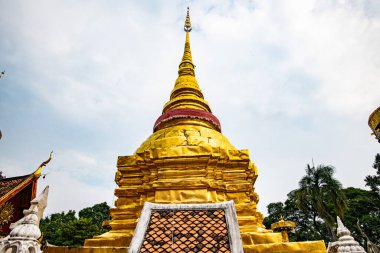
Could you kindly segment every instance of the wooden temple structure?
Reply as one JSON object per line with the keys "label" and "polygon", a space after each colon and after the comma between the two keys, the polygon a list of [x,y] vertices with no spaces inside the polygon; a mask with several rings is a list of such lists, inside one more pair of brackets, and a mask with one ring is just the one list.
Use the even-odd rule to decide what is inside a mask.
{"label": "wooden temple structure", "polygon": [[30,208],[30,202],[36,197],[37,187],[37,182],[41,175],[42,167],[46,165],[51,159],[51,154],[49,159],[41,164],[33,173],[27,175],[0,179],[0,208],[4,215],[3,219],[0,232],[0,236],[7,236],[10,232],[10,224],[19,220],[24,217],[23,210]]}

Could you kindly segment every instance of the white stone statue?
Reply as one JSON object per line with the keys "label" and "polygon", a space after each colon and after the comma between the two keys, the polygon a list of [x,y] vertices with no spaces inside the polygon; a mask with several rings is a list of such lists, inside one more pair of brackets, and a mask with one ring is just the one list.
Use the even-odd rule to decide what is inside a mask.
{"label": "white stone statue", "polygon": [[351,232],[346,228],[338,216],[337,219],[337,225],[338,223],[337,234],[339,239],[335,242],[329,243],[328,250],[329,253],[335,252],[340,253],[366,253],[366,252],[362,246],[351,236]]}
{"label": "white stone statue", "polygon": [[0,253],[41,253],[40,244],[38,240],[41,236],[41,232],[39,228],[39,224],[41,217],[42,219],[43,212],[47,204],[47,201],[49,186],[47,186],[40,195],[31,201],[31,205],[29,209],[23,211],[24,217],[18,221],[11,224],[10,228],[12,229],[9,235],[0,241]]}

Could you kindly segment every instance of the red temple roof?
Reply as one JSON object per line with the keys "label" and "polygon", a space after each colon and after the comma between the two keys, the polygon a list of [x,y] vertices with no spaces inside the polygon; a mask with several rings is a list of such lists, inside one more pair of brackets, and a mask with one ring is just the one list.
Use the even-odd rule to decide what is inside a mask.
{"label": "red temple roof", "polygon": [[37,180],[40,174],[41,173],[36,173],[37,171],[36,172],[28,175],[21,176],[9,178],[0,179],[0,206],[6,202],[26,187],[31,183],[32,183]]}

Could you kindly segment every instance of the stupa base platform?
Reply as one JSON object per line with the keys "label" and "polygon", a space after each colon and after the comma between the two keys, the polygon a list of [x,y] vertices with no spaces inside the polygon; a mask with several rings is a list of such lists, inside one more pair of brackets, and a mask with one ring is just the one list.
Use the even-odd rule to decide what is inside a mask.
{"label": "stupa base platform", "polygon": [[128,252],[128,247],[77,247],[57,246],[47,246],[43,249],[43,253],[124,253]]}
{"label": "stupa base platform", "polygon": [[325,246],[324,241],[311,241],[309,242],[295,242],[277,243],[263,244],[251,245],[247,245],[243,246],[243,248],[245,253],[328,253]]}
{"label": "stupa base platform", "polygon": [[129,232],[131,231],[126,231],[125,233],[115,232],[111,231],[101,235],[93,237],[94,238],[85,240],[84,247],[89,247],[87,248],[96,247],[111,247],[109,248],[117,247],[115,248],[124,247],[130,244],[131,241],[134,234]]}
{"label": "stupa base platform", "polygon": [[[311,253],[327,253],[325,245],[323,241],[311,241],[309,242],[298,242],[276,243],[261,244],[251,245],[247,245],[243,246],[244,252],[247,253]],[[53,246],[49,246],[44,248],[43,252],[46,253],[124,253],[128,252],[128,247],[76,247]]]}
{"label": "stupa base platform", "polygon": [[265,244],[282,243],[282,238],[281,233],[277,233],[269,232],[271,233],[251,232],[242,232],[241,235],[243,245],[248,245]]}

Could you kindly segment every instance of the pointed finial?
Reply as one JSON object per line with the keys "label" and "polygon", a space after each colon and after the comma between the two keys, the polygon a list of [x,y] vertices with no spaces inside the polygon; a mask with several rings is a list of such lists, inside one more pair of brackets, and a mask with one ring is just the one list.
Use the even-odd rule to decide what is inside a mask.
{"label": "pointed finial", "polygon": [[338,236],[347,235],[351,235],[351,233],[344,225],[339,216],[337,216],[337,234]]}
{"label": "pointed finial", "polygon": [[192,30],[191,24],[190,20],[189,7],[187,7],[187,14],[184,27],[184,31],[189,32]]}
{"label": "pointed finial", "polygon": [[[189,8],[187,8],[187,13],[185,21],[184,30],[186,33],[185,45],[182,59],[179,65],[178,76],[176,80],[174,88],[171,93],[170,99],[164,106],[162,113],[156,121],[153,130],[155,132],[171,126],[187,124],[191,125],[202,126],[221,132],[221,126],[219,120],[212,113],[210,107],[204,97],[196,79],[194,70],[195,66],[193,63],[192,58],[189,35],[192,28],[190,20]],[[119,181],[119,176],[118,173],[115,177],[115,181]]]}
{"label": "pointed finial", "polygon": [[189,6],[187,9],[187,14],[184,27],[184,31],[186,32],[186,36],[184,52],[183,55],[182,60],[179,66],[179,70],[178,72],[180,76],[185,75],[190,75],[195,76],[194,69],[194,65],[192,61],[192,57],[191,53],[190,44],[189,33],[192,29],[190,21]]}
{"label": "pointed finial", "polygon": [[336,248],[336,252],[347,252],[364,253],[366,252],[363,247],[361,247],[359,243],[351,236],[351,232],[346,228],[340,218],[337,215],[337,223],[338,227],[337,229],[338,241],[332,243],[332,246]]}
{"label": "pointed finial", "polygon": [[49,163],[52,158],[52,155],[53,151],[51,151],[49,156],[48,160],[45,161],[41,163],[40,167],[39,165],[40,168],[45,166]]}
{"label": "pointed finial", "polygon": [[41,176],[42,167],[46,166],[51,160],[52,159],[52,155],[53,151],[51,151],[48,160],[45,161],[41,163],[37,170],[34,173],[34,174],[37,178]]}

